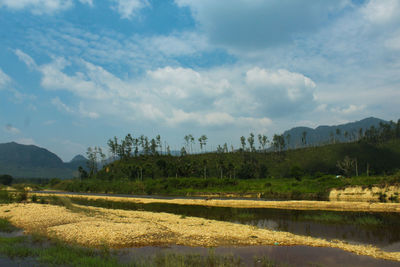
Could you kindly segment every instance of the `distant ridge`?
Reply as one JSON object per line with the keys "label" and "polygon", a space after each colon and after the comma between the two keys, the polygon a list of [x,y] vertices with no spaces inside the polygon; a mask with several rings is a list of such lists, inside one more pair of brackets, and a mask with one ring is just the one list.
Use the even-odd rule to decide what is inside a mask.
{"label": "distant ridge", "polygon": [[74,157],[73,162],[65,163],[55,154],[43,148],[33,145],[25,145],[14,142],[0,144],[0,174],[8,174],[18,178],[71,178],[77,174],[77,164],[85,165],[86,159],[82,156],[78,156]]}
{"label": "distant ridge", "polygon": [[[33,145],[24,145],[13,142],[0,144],[0,174],[8,174],[18,178],[70,178],[79,176],[77,170],[79,166],[86,168],[87,159],[82,155],[77,155],[69,162],[65,163],[55,154],[44,148]],[[306,132],[306,138],[307,146],[311,146],[327,144],[335,142],[341,142],[354,141],[358,139],[360,128],[363,132],[372,126],[379,127],[379,123],[387,123],[389,122],[375,117],[370,117],[359,121],[333,126],[319,126],[314,129],[307,127],[296,127],[284,132],[285,141],[289,148],[299,148],[304,146],[302,140],[303,132]],[[174,155],[180,155],[180,151],[170,151]],[[287,141],[289,135],[289,145]]]}
{"label": "distant ridge", "polygon": [[[312,146],[317,145],[321,145],[335,142],[339,142],[354,141],[358,139],[360,133],[360,129],[362,129],[362,133],[364,133],[366,129],[370,128],[371,126],[378,127],[380,123],[389,123],[389,122],[378,118],[370,117],[359,121],[343,124],[331,126],[319,126],[314,129],[307,127],[295,127],[291,129],[284,132],[283,134],[285,137],[285,141],[287,141],[287,136],[290,136],[289,141],[290,139],[288,147],[292,148],[303,147],[303,142],[302,138],[303,136],[303,132],[306,132],[306,144]],[[339,134],[337,134],[337,130],[339,130]]]}

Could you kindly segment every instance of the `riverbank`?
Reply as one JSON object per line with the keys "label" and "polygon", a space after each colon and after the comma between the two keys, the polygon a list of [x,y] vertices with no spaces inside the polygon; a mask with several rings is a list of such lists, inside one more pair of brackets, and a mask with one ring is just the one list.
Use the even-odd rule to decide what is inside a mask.
{"label": "riverbank", "polygon": [[193,217],[187,217],[164,213],[156,213],[141,211],[127,211],[75,206],[80,211],[74,212],[64,207],[40,204],[9,204],[0,206],[0,217],[6,218],[14,225],[23,229],[28,233],[40,233],[70,243],[78,244],[90,247],[100,247],[105,245],[115,248],[129,247],[175,245],[210,247],[225,246],[272,245],[292,246],[299,245],[318,247],[327,247],[338,248],[361,255],[371,256],[376,258],[400,261],[400,252],[386,252],[371,246],[353,245],[337,240],[331,242],[323,239],[302,236],[284,232],[273,231],[250,226]]}
{"label": "riverbank", "polygon": [[363,201],[361,202],[370,201],[389,201],[398,202],[400,193],[400,186],[396,185],[392,185],[388,186],[373,186],[367,187],[355,186],[347,187],[343,189],[332,189],[329,195],[329,199],[333,201]]}
{"label": "riverbank", "polygon": [[[72,197],[77,198],[75,197],[85,198],[91,200],[101,199],[109,201],[131,202],[147,204],[150,203],[163,203],[185,205],[195,205],[221,207],[248,208],[276,208],[283,209],[306,210],[321,210],[344,211],[380,212],[400,212],[400,203],[381,203],[359,202],[333,201],[307,201],[303,200],[297,201],[265,201],[261,200],[229,199],[192,199],[172,198],[168,199],[164,198],[146,198],[111,196],[85,195],[73,194],[65,193],[61,196]],[[34,193],[39,196],[58,196],[61,194],[43,193]]]}

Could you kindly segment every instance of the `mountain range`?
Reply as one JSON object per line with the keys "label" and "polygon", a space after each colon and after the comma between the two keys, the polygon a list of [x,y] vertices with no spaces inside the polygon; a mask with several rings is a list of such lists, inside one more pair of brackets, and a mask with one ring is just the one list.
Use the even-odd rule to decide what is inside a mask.
{"label": "mountain range", "polygon": [[[55,154],[46,149],[33,145],[24,145],[13,142],[9,143],[0,144],[0,174],[8,174],[18,178],[71,178],[78,175],[78,166],[86,167],[86,163],[87,159],[81,155],[77,155],[69,162],[64,162]],[[307,145],[321,145],[334,142],[343,142],[356,140],[361,128],[363,132],[372,126],[378,127],[380,123],[387,123],[389,122],[376,118],[371,117],[359,121],[333,126],[320,126],[314,129],[306,127],[296,127],[284,132],[283,134],[287,140],[285,140],[290,148],[302,147],[305,141]]]}
{"label": "mountain range", "polygon": [[362,120],[339,125],[329,126],[319,126],[314,129],[307,127],[296,127],[286,131],[282,134],[285,138],[286,145],[291,149],[301,147],[305,145],[310,146],[315,146],[333,143],[344,142],[349,142],[354,141],[359,139],[360,134],[364,133],[366,129],[370,128],[370,126],[379,127],[380,123],[389,123],[389,122],[378,118],[370,117]]}
{"label": "mountain range", "polygon": [[69,162],[65,163],[55,154],[43,148],[33,145],[24,145],[13,142],[0,144],[0,174],[8,174],[18,178],[70,178],[78,175],[77,170],[79,166],[86,167],[86,158],[81,155],[77,155]]}

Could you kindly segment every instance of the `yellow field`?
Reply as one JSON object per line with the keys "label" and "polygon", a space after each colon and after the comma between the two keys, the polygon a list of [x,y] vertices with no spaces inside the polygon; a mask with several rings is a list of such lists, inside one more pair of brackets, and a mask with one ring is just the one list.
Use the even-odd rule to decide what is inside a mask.
{"label": "yellow field", "polygon": [[351,245],[341,241],[329,241],[322,239],[297,235],[289,233],[256,228],[256,227],[192,217],[186,217],[165,213],[156,213],[141,211],[128,211],[89,207],[81,207],[82,212],[72,212],[64,207],[39,204],[9,204],[0,206],[0,217],[9,219],[15,226],[23,228],[28,233],[38,232],[67,242],[80,244],[85,246],[96,247],[105,245],[116,248],[138,246],[166,245],[173,244],[189,246],[195,246],[212,247],[216,246],[271,245],[303,245],[319,247],[332,247],[359,254],[371,256],[376,258],[400,261],[400,252],[385,252],[376,247],[359,245]]}

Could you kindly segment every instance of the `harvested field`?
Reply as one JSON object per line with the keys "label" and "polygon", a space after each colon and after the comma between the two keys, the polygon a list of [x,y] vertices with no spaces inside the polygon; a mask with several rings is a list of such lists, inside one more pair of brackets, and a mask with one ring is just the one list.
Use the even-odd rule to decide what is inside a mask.
{"label": "harvested field", "polygon": [[[240,200],[227,200],[213,199],[209,200],[199,199],[167,199],[145,198],[136,198],[112,196],[104,196],[68,194],[62,194],[63,196],[70,197],[80,197],[93,200],[100,199],[111,201],[143,203],[145,204],[150,203],[162,203],[186,205],[196,205],[220,207],[249,208],[274,208],[283,209],[306,210],[321,210],[344,211],[378,212],[400,212],[400,203],[380,203],[358,202],[336,201],[274,201]],[[38,193],[39,196],[59,195],[60,194],[42,193]]]}
{"label": "harvested field", "polygon": [[201,246],[205,247],[226,246],[263,245],[302,245],[318,247],[329,247],[338,248],[361,255],[371,256],[376,258],[400,261],[400,252],[386,252],[372,246],[352,245],[338,240],[334,241],[329,241],[322,239],[296,235],[289,233],[256,228],[257,227],[191,217],[186,217],[165,213],[156,213],[141,211],[127,211],[88,207],[80,207],[81,212],[73,212],[64,207],[40,204],[9,204],[0,206],[0,217],[9,219],[15,226],[23,228],[27,233],[39,232],[48,236],[57,238],[70,243],[76,243],[86,246],[95,247],[107,245],[116,248],[139,246],[167,245],[172,244],[188,246]]}

